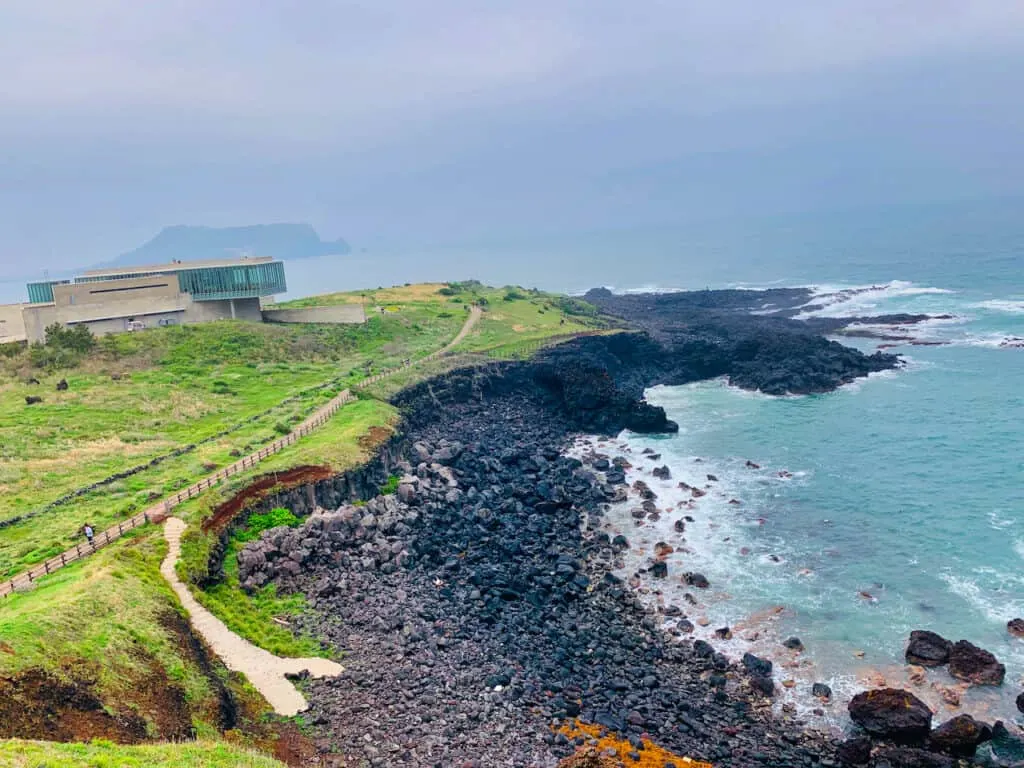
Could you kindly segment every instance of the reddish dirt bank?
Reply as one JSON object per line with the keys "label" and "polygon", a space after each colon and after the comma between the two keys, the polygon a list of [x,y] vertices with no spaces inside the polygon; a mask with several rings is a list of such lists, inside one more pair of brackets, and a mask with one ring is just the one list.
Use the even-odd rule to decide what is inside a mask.
{"label": "reddish dirt bank", "polygon": [[336,472],[328,466],[320,466],[306,465],[258,477],[244,489],[230,499],[216,507],[212,516],[203,522],[201,530],[205,533],[219,533],[244,509],[273,491],[278,491],[332,477]]}

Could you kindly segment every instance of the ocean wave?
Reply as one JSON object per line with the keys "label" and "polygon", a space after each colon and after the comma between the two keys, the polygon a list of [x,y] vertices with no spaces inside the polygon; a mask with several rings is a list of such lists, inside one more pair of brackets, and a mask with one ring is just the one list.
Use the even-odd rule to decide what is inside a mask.
{"label": "ocean wave", "polygon": [[[1021,614],[1024,604],[1022,599],[1012,599],[1003,591],[986,589],[976,581],[966,576],[955,574],[948,571],[939,575],[952,593],[958,595],[989,621],[995,624],[1004,624],[1008,619]],[[1002,581],[1017,581],[1017,579],[1006,574],[988,574]]]}
{"label": "ocean wave", "polygon": [[881,302],[897,298],[925,295],[942,295],[955,294],[952,290],[936,287],[918,285],[908,281],[894,280],[887,283],[855,286],[828,285],[822,284],[808,286],[812,296],[804,311],[797,315],[797,319],[805,319],[811,317],[849,317],[878,312],[878,306]]}
{"label": "ocean wave", "polygon": [[973,308],[1011,314],[1024,314],[1024,299],[992,299],[969,305]]}

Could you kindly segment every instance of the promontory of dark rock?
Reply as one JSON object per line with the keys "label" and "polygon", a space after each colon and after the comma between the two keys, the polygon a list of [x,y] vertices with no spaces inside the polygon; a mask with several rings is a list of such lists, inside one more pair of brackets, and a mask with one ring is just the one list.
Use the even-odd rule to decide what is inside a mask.
{"label": "promontory of dark rock", "polygon": [[948,663],[950,652],[953,646],[952,642],[931,631],[925,630],[915,630],[911,633],[905,656],[908,663],[928,667],[941,666]]}
{"label": "promontory of dark rock", "polygon": [[853,721],[871,735],[904,744],[914,744],[923,743],[931,732],[932,711],[919,699],[908,691],[888,688],[861,692],[852,698],[848,706],[849,715]]}
{"label": "promontory of dark rock", "polygon": [[1008,632],[1015,637],[1024,638],[1024,619],[1020,618],[1014,618],[1007,623]]}
{"label": "promontory of dark rock", "polygon": [[1022,713],[1024,713],[1024,692],[1023,692],[1017,696],[1016,701],[1016,705],[1018,710]]}
{"label": "promontory of dark rock", "polygon": [[978,685],[1001,685],[1005,677],[1006,668],[996,658],[992,653],[980,648],[965,640],[960,640],[952,646],[949,657],[949,672],[954,677]]}
{"label": "promontory of dark rock", "polygon": [[974,755],[978,745],[992,738],[992,728],[987,724],[976,720],[968,714],[962,714],[947,721],[933,730],[930,736],[930,743],[932,748],[959,757],[969,757]]}
{"label": "promontory of dark rock", "polygon": [[752,314],[773,298],[790,303],[808,296],[804,288],[776,296],[772,291],[709,291],[650,294],[615,295],[600,288],[587,293],[585,299],[607,313],[647,332],[664,350],[657,383],[678,384],[725,375],[732,385],[775,395],[827,392],[870,373],[899,366],[897,356],[879,353],[870,356],[823,337],[851,320],[814,325],[781,316],[770,317]]}

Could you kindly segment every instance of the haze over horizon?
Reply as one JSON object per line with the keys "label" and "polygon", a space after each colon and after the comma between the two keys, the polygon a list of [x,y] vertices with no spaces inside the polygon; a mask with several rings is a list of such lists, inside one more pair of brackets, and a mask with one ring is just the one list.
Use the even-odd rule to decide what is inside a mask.
{"label": "haze over horizon", "polygon": [[1021,195],[1024,191],[1024,155],[1017,139],[1024,127],[1024,106],[1016,96],[1024,69],[1024,4],[1009,2],[800,3],[616,3],[605,0],[485,4],[459,0],[378,4],[311,0],[297,9],[277,0],[261,4],[188,0],[158,6],[109,0],[83,4],[62,0],[13,0],[0,7],[6,87],[0,90],[0,276],[12,278],[94,264],[136,247],[171,224],[236,225],[288,221],[310,222],[324,238],[344,237],[353,243],[454,241],[544,231],[680,225],[695,219]]}

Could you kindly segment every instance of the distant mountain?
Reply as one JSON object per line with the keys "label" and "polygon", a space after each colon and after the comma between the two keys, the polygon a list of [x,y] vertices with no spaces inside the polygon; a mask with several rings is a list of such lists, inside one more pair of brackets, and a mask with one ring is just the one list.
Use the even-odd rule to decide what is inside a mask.
{"label": "distant mountain", "polygon": [[135,266],[164,263],[174,260],[186,261],[251,256],[269,256],[280,259],[300,259],[326,255],[346,255],[352,250],[345,240],[324,241],[311,225],[297,223],[272,224],[217,228],[201,226],[178,225],[165,228],[151,240],[136,249],[121,255],[106,266]]}

